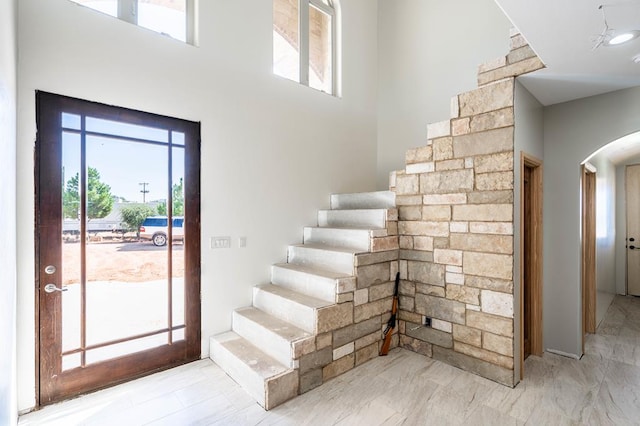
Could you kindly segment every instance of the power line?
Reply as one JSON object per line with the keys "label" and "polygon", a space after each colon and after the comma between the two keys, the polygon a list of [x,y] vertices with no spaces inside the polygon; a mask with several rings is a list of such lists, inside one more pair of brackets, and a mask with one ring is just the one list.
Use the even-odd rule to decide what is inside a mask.
{"label": "power line", "polygon": [[147,182],[142,182],[138,184],[144,188],[140,191],[143,195],[143,203],[146,203],[146,194],[150,192],[149,191],[146,187],[150,184]]}

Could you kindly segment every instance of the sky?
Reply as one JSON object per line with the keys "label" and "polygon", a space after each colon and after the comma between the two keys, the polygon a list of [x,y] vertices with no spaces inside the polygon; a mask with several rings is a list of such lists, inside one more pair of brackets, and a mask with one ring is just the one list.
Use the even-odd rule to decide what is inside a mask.
{"label": "sky", "polygon": [[[110,186],[112,195],[124,198],[128,201],[143,202],[142,183],[147,183],[146,188],[145,201],[166,200],[168,192],[168,160],[169,154],[168,145],[156,145],[133,141],[125,141],[113,138],[88,135],[86,141],[86,156],[87,166],[97,169],[103,182]],[[87,130],[129,137],[149,139],[166,143],[168,139],[168,131],[95,119],[87,117]],[[80,170],[80,134],[63,131],[63,150],[64,184]],[[173,147],[173,183],[177,183],[184,174],[184,147]],[[79,128],[79,117],[63,114],[63,127]],[[173,143],[184,143],[184,133],[173,132]]]}

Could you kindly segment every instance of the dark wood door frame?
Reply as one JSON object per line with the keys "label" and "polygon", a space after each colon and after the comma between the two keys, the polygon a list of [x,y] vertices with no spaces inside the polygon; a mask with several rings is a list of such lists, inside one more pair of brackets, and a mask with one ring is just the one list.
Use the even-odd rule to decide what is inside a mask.
{"label": "dark wood door frame", "polygon": [[[529,286],[528,292],[531,298],[527,305],[531,307],[530,318],[530,338],[531,354],[541,356],[543,352],[543,319],[542,315],[543,307],[543,212],[542,206],[543,194],[543,165],[542,161],[525,153],[521,153],[520,166],[521,177],[520,218],[520,310],[521,314],[520,323],[520,378],[524,378],[524,333],[525,285]],[[530,208],[529,206],[530,215],[525,218],[525,170],[529,168]],[[525,281],[525,262],[529,262],[528,270],[530,275]],[[525,247],[525,234],[526,226],[529,237],[528,247]]]}
{"label": "dark wood door frame", "polygon": [[582,303],[582,350],[584,354],[585,335],[588,333],[595,333],[596,327],[596,171],[596,167],[586,162],[582,167],[582,206],[581,210],[582,222],[582,233],[581,244],[582,248],[581,275]]}
{"label": "dark wood door frame", "polygon": [[[37,120],[37,135],[35,151],[35,203],[36,207],[35,240],[36,359],[36,405],[41,406],[89,391],[112,385],[201,358],[200,260],[200,124],[48,93],[36,92]],[[54,361],[61,353],[60,335],[62,331],[59,316],[60,293],[47,294],[44,290],[45,282],[61,283],[60,270],[45,275],[45,265],[61,265],[60,242],[62,231],[61,214],[43,215],[44,208],[62,212],[61,191],[61,111],[128,123],[146,125],[153,125],[185,133],[185,209],[188,213],[185,218],[185,304],[190,307],[185,312],[185,339],[149,351],[139,352],[113,359],[109,364],[101,362],[63,372],[60,361]],[[40,345],[44,341],[59,342],[51,345]],[[102,382],[96,384],[96,376],[103,377]]]}

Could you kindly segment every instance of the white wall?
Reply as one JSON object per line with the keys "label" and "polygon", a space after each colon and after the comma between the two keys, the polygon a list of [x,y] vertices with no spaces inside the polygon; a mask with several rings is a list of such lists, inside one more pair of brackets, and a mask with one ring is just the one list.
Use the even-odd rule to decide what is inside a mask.
{"label": "white wall", "polygon": [[596,288],[597,292],[596,307],[596,325],[603,319],[607,309],[616,293],[616,182],[616,166],[602,153],[589,158],[589,162],[597,168],[596,177]]}
{"label": "white wall", "polygon": [[[272,75],[272,5],[270,1],[232,0],[201,1],[199,48],[192,47],[63,0],[20,0],[19,5],[20,64],[18,138],[18,207],[19,325],[19,403],[21,410],[34,405],[34,358],[33,151],[35,135],[34,91],[38,89],[202,122],[202,355],[207,357],[209,336],[230,329],[232,309],[251,304],[252,287],[269,281],[270,264],[286,260],[286,244],[301,242],[302,226],[315,224],[317,208],[328,208],[329,193],[374,190],[376,174],[377,7],[371,0],[350,0],[342,2],[343,24],[342,98],[336,98]],[[211,235],[232,235],[232,249],[208,250]],[[238,236],[247,236],[247,248],[236,248]]]}
{"label": "white wall", "polygon": [[544,250],[544,306],[545,318],[544,333],[545,347],[576,355],[581,355],[581,325],[580,254],[580,163],[599,148],[610,142],[640,129],[640,87],[629,89],[552,106],[545,108],[544,156]]}
{"label": "white wall", "polygon": [[17,36],[16,20],[17,0],[0,1],[0,183],[0,275],[0,343],[2,347],[0,353],[0,424],[13,425],[17,420],[16,387],[15,363],[16,359],[16,226],[16,211],[15,207],[16,195],[16,80],[17,54],[16,48]]}
{"label": "white wall", "polygon": [[378,58],[379,62],[378,137],[378,189],[387,189],[389,172],[403,169],[406,149],[426,144],[426,128],[428,123],[450,119],[450,99],[460,93],[477,87],[477,69],[480,64],[507,54],[509,49],[509,30],[512,25],[493,0],[379,0]]}
{"label": "white wall", "polygon": [[[514,107],[515,119],[514,142],[514,306],[515,310],[514,315],[515,324],[520,324],[521,318],[520,305],[519,301],[521,296],[520,269],[520,251],[521,201],[521,157],[523,153],[542,161],[544,155],[543,142],[544,137],[543,106],[537,100],[520,82],[516,81]],[[514,360],[520,360],[520,327],[516,326],[514,330]],[[517,383],[520,377],[520,363],[516,361],[514,375]]]}

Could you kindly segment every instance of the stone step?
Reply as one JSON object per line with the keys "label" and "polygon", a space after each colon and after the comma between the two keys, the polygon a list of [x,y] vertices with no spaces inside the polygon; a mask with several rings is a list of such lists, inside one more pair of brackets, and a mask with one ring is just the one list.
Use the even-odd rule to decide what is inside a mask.
{"label": "stone step", "polygon": [[234,332],[227,332],[210,338],[210,357],[218,365],[265,409],[269,410],[295,397],[298,392],[298,371],[286,367]]}
{"label": "stone step", "polygon": [[246,307],[234,311],[232,318],[233,331],[290,369],[295,367],[294,359],[298,358],[304,345],[315,340],[315,336],[291,324],[253,307]]}
{"label": "stone step", "polygon": [[345,209],[341,210],[318,210],[318,226],[323,227],[351,228],[368,229],[375,229],[386,228],[387,213],[387,209]]}
{"label": "stone step", "polygon": [[395,208],[395,193],[391,191],[378,191],[374,192],[355,193],[345,194],[331,194],[331,210],[358,209],[384,209]]}
{"label": "stone step", "polygon": [[275,317],[292,324],[305,331],[311,333],[315,333],[318,328],[317,309],[334,304],[331,302],[299,293],[284,287],[269,284],[254,287],[253,298],[253,306]]}
{"label": "stone step", "polygon": [[374,236],[386,236],[386,229],[375,230],[365,229],[341,228],[319,227],[305,227],[303,233],[303,240],[304,244],[321,244],[342,247],[353,248],[363,252],[369,252],[371,249],[371,238]]}
{"label": "stone step", "polygon": [[306,295],[330,302],[337,302],[337,294],[349,292],[355,290],[355,277],[347,274],[335,272],[301,264],[286,263],[273,265],[271,279],[272,283]]}
{"label": "stone step", "polygon": [[330,246],[321,244],[303,244],[301,245],[293,245],[288,247],[288,263],[300,264],[319,268],[348,275],[355,275],[354,266],[355,254],[364,252],[361,250],[350,248]]}

